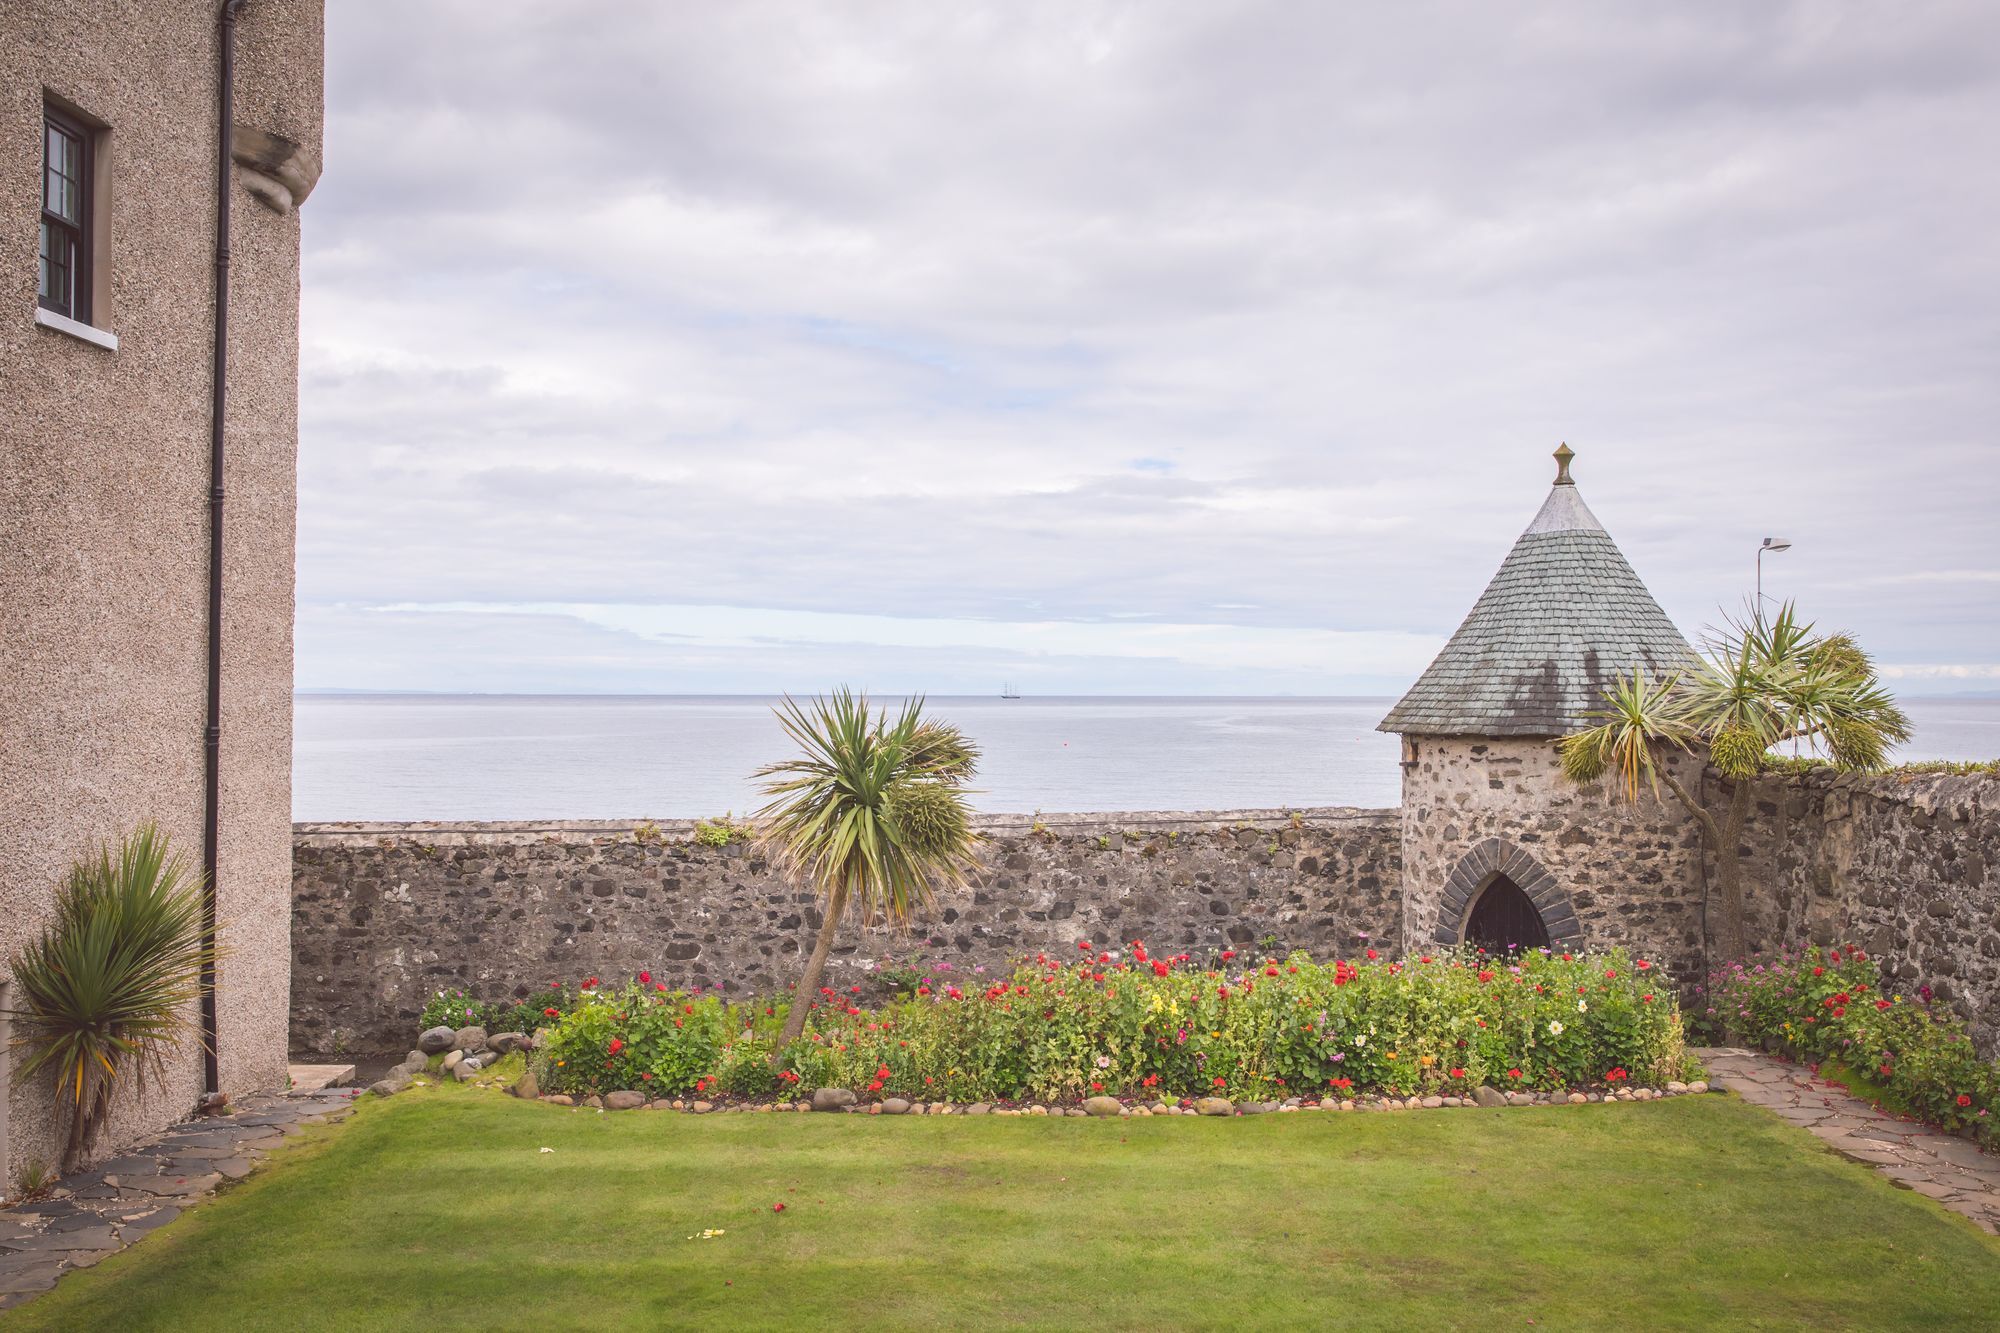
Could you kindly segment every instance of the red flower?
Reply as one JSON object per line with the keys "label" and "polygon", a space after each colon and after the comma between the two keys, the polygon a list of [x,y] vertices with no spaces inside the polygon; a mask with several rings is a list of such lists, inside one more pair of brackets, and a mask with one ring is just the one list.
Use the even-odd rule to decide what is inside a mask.
{"label": "red flower", "polygon": [[582,984],[582,989],[590,989],[595,987],[599,984],[599,980],[595,975],[585,980]]}
{"label": "red flower", "polygon": [[772,1204],[772,1211],[775,1213],[781,1213],[786,1210],[786,1204],[781,1201]]}
{"label": "red flower", "polygon": [[1651,965],[1647,960],[1637,960],[1636,967],[1642,971],[1650,969]]}
{"label": "red flower", "polygon": [[1605,975],[1607,979],[1615,979],[1616,975],[1617,975],[1615,969],[1607,969]]}
{"label": "red flower", "polygon": [[647,1071],[641,1073],[641,1079],[645,1081],[650,1081],[654,1077],[653,1073]]}
{"label": "red flower", "polygon": [[1215,1076],[1212,1081],[1213,1087],[1223,1087],[1226,1083],[1226,1079],[1221,1076]]}
{"label": "red flower", "polygon": [[1455,1067],[1449,1071],[1450,1077],[1456,1080],[1460,1080],[1464,1079],[1466,1075],[1464,1069]]}
{"label": "red flower", "polygon": [[1156,960],[1152,962],[1152,969],[1157,976],[1164,977],[1169,975],[1170,969],[1167,963],[1163,961]]}
{"label": "red flower", "polygon": [[652,984],[653,979],[649,971],[643,969],[638,975],[638,979],[641,984]]}
{"label": "red flower", "polygon": [[1892,1003],[1888,1000],[1878,999],[1875,1003],[1878,1010],[1882,1010],[1892,1007]]}
{"label": "red flower", "polygon": [[1879,1066],[1879,1071],[1883,1076],[1887,1077],[1892,1075],[1892,1066],[1886,1063]]}
{"label": "red flower", "polygon": [[1235,950],[1224,950],[1220,956],[1222,960],[1227,961],[1233,959],[1236,955]]}
{"label": "red flower", "polygon": [[1824,968],[1820,966],[1816,966],[1812,969],[1812,973],[1815,977],[1823,975]]}
{"label": "red flower", "polygon": [[620,1038],[615,1037],[611,1039],[608,1050],[609,1054],[615,1056],[623,1049],[625,1044]]}
{"label": "red flower", "polygon": [[1365,951],[1365,957],[1370,961],[1375,961],[1379,956],[1376,950],[1370,948]]}
{"label": "red flower", "polygon": [[1967,1094],[1959,1094],[1956,1099],[1956,1104],[1962,1108],[1970,1105],[1972,1099]]}
{"label": "red flower", "polygon": [[1088,953],[1092,951],[1092,945],[1086,940],[1079,940],[1077,944],[1078,949],[1083,952]]}
{"label": "red flower", "polygon": [[1104,1090],[1104,1086],[1101,1082],[1093,1081],[1090,1085],[1092,1091],[1100,1093]]}
{"label": "red flower", "polygon": [[1490,970],[1481,970],[1478,974],[1478,980],[1483,983],[1493,981],[1494,973]]}
{"label": "red flower", "polygon": [[1510,1068],[1507,1072],[1508,1077],[1512,1079],[1518,1080],[1523,1077],[1522,1071],[1518,1068]]}
{"label": "red flower", "polygon": [[553,1018],[560,1016],[560,1012],[557,1008],[549,1007],[543,1011],[545,1016]]}

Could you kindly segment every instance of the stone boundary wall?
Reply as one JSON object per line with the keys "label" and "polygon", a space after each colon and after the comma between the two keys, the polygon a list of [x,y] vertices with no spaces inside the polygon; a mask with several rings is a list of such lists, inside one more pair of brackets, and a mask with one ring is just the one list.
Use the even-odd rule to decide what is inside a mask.
{"label": "stone boundary wall", "polygon": [[1751,938],[1766,948],[1803,943],[1856,943],[1887,964],[1905,995],[1927,985],[1968,1019],[1983,1053],[2000,1053],[2000,776],[1896,773],[1868,776],[1814,773],[1760,779],[1745,842],[1753,858],[1748,882]]}
{"label": "stone boundary wall", "polygon": [[[567,822],[298,824],[294,830],[291,1044],[301,1055],[363,1054],[407,1050],[424,1000],[440,988],[463,987],[489,1000],[594,973],[611,980],[646,968],[671,985],[723,985],[733,994],[770,993],[789,988],[822,917],[813,895],[793,889],[745,842],[718,848],[696,843],[689,821],[659,821],[657,839],[638,840],[633,824]],[[968,891],[944,897],[905,934],[846,922],[830,962],[827,985],[862,985],[875,961],[945,959],[961,971],[1005,969],[1022,954],[1141,939],[1161,953],[1236,947],[1305,948],[1321,955],[1353,949],[1360,934],[1393,945],[1401,939],[1401,836],[1398,810],[1326,809],[980,817],[976,825],[988,840],[983,870]]]}

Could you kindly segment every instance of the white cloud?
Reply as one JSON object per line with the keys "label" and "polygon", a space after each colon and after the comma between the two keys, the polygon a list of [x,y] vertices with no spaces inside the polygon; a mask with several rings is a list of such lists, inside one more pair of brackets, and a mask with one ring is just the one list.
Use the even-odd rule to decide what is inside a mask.
{"label": "white cloud", "polygon": [[[1793,537],[1765,584],[1888,657],[1971,663],[2000,657],[1980,590],[1999,563],[2000,452],[1985,426],[1999,416],[2000,178],[1986,133],[2000,114],[2000,11],[1978,3],[1895,6],[1439,7],[1361,10],[1255,3],[629,7],[348,1],[329,7],[328,173],[306,212],[299,679],[323,685],[460,681],[451,634],[507,658],[506,679],[547,690],[662,668],[604,615],[442,612],[440,606],[708,608],[722,665],[674,668],[672,679],[741,678],[741,635],[762,627],[758,677],[809,690],[848,660],[989,683],[1038,641],[1079,689],[1345,689],[1415,671],[1381,648],[1442,639],[1540,502],[1553,445],[1570,441],[1589,501],[1688,632],[1742,601],[1762,534]],[[815,614],[862,636],[848,659],[795,618]]]}

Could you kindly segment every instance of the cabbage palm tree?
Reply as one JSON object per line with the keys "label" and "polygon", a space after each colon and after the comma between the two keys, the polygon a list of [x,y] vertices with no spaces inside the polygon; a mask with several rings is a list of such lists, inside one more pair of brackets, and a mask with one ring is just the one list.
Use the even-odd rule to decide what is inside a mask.
{"label": "cabbage palm tree", "polygon": [[923,700],[912,700],[892,720],[886,709],[871,716],[867,698],[843,688],[805,708],[788,697],[776,713],[801,754],[757,771],[771,802],[758,811],[760,845],[792,883],[811,887],[824,901],[823,921],[794,993],[778,1048],[799,1037],[844,913],[854,906],[865,921],[878,915],[902,925],[940,889],[962,887],[975,864],[976,835],[970,828],[965,788],[977,763],[977,750],[955,726],[923,718]]}
{"label": "cabbage palm tree", "polygon": [[216,954],[204,941],[200,880],[155,826],[148,822],[123,839],[115,850],[107,846],[73,866],[58,891],[54,919],[16,957],[13,964],[22,1032],[14,1044],[27,1052],[14,1071],[18,1081],[52,1069],[61,1099],[71,1110],[63,1170],[73,1170],[89,1150],[118,1087],[164,1075],[163,1053],[189,1035],[189,1013]]}
{"label": "cabbage palm tree", "polygon": [[[1755,614],[1711,633],[1686,671],[1651,680],[1638,670],[1603,693],[1605,708],[1590,714],[1599,724],[1562,740],[1560,753],[1564,771],[1570,779],[1585,783],[1612,772],[1629,800],[1663,784],[1691,814],[1715,860],[1722,908],[1717,944],[1727,958],[1745,953],[1743,874],[1740,847],[1751,804],[1751,779],[1766,767],[1775,746],[1811,747],[1841,770],[1874,770],[1885,764],[1891,746],[1910,737],[1909,721],[1882,684],[1868,655],[1846,634],[1818,635],[1787,602],[1770,622]],[[1725,803],[1711,810],[1661,760],[1672,750],[1703,755],[1727,778]]]}

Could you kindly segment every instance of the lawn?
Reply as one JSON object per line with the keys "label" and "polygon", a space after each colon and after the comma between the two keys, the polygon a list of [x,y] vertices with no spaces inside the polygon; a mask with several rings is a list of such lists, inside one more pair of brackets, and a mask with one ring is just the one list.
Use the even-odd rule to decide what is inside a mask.
{"label": "lawn", "polygon": [[7,1316],[20,1329],[759,1327],[1250,1327],[1330,1324],[1352,1328],[1631,1327],[1991,1327],[2000,1320],[2000,1245],[1936,1206],[1816,1147],[1808,1135],[1725,1097],[1555,1109],[1112,1120],[594,1113],[520,1102],[469,1088],[433,1088],[362,1106],[345,1125],[316,1130],[241,1186]]}

